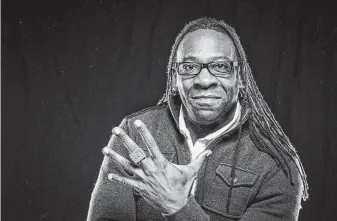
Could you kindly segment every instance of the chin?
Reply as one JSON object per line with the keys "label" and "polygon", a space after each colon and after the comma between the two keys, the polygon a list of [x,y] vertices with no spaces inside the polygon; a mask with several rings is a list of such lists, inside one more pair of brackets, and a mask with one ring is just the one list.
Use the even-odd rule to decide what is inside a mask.
{"label": "chin", "polygon": [[204,125],[208,125],[213,123],[217,120],[219,116],[217,112],[213,110],[209,110],[205,109],[206,110],[198,110],[196,114],[195,112],[195,121],[199,124]]}

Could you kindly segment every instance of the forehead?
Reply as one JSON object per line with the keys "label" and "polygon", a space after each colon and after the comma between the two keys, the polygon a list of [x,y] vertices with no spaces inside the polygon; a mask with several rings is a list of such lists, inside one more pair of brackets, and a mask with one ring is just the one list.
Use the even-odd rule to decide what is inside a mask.
{"label": "forehead", "polygon": [[178,62],[189,60],[193,60],[201,62],[210,62],[216,58],[226,57],[232,60],[236,57],[236,48],[232,40],[229,36],[224,33],[219,32],[214,30],[197,30],[187,34],[180,43],[177,50],[176,58]]}

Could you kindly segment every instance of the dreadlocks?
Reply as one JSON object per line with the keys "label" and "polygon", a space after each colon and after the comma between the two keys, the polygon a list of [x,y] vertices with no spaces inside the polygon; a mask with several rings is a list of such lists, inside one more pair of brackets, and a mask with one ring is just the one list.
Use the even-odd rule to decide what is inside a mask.
{"label": "dreadlocks", "polygon": [[[171,95],[174,95],[172,73],[171,69],[174,65],[176,53],[179,44],[186,34],[201,29],[210,29],[224,33],[231,37],[237,49],[238,56],[241,70],[240,72],[244,87],[243,92],[244,100],[252,111],[249,124],[251,137],[258,149],[270,155],[276,162],[277,166],[281,167],[284,172],[287,176],[292,184],[294,183],[292,175],[287,157],[294,161],[296,165],[304,185],[302,197],[304,201],[308,198],[308,186],[305,172],[296,150],[291,143],[272,113],[259,90],[253,77],[252,72],[247,60],[247,57],[244,51],[238,36],[233,28],[224,22],[211,18],[200,18],[187,24],[178,35],[172,48],[167,67],[167,82],[166,91],[158,104],[166,103]],[[260,139],[263,137],[267,139]]]}

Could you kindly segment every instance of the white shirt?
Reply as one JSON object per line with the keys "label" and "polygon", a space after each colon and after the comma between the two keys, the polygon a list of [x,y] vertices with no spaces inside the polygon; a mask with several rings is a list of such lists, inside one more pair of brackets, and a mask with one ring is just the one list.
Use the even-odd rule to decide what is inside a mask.
{"label": "white shirt", "polygon": [[[218,130],[210,134],[209,134],[203,138],[198,139],[194,144],[190,135],[190,133],[186,126],[183,114],[182,106],[180,109],[179,120],[179,127],[182,134],[184,135],[191,153],[191,161],[193,161],[196,157],[199,154],[205,150],[208,144],[210,144],[213,140],[217,138],[221,135],[227,133],[233,129],[239,122],[241,114],[241,106],[239,102],[237,102],[237,104],[234,116],[232,120],[226,125]],[[194,195],[196,187],[197,180],[194,181],[191,191],[191,194]]]}

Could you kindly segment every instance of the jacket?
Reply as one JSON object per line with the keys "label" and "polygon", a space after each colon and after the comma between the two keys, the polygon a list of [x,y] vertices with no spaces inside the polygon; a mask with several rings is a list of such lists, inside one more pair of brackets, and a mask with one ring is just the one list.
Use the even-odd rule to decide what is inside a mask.
{"label": "jacket", "polygon": [[[105,156],[92,194],[87,221],[94,221],[102,220],[139,221],[163,220],[182,221],[192,220],[199,221],[214,221],[237,220],[246,221],[297,220],[301,206],[301,194],[303,190],[303,184],[294,162],[289,159],[290,167],[294,175],[293,184],[271,156],[259,150],[250,135],[249,124],[249,108],[242,108],[241,119],[239,125],[229,133],[221,136],[215,140],[208,146],[213,152],[205,161],[199,172],[195,197],[190,197],[187,204],[179,211],[170,215],[164,215],[150,206],[139,193],[128,187],[107,179],[109,173],[115,173],[125,176],[133,176],[111,159]],[[173,163],[184,165],[190,163],[190,153],[185,139],[179,130],[178,118],[180,105],[180,101],[178,97],[170,99],[168,103],[148,108],[126,117],[119,126],[147,153],[147,149],[141,137],[133,126],[133,122],[138,119],[144,122],[156,141],[164,156]],[[127,150],[121,142],[112,138],[111,142],[114,150],[123,156],[128,157]],[[237,161],[235,165],[235,179],[231,183],[231,170],[233,166],[233,158],[237,153]]]}

